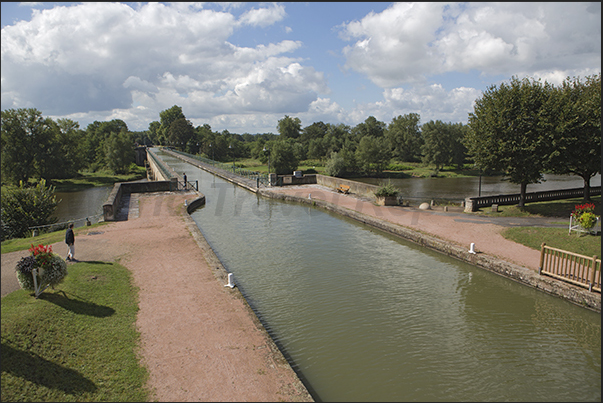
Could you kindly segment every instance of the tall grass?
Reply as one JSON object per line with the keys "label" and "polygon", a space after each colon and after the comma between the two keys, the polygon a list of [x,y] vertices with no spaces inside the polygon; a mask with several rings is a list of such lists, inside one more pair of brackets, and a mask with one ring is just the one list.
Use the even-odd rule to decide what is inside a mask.
{"label": "tall grass", "polygon": [[144,388],[149,374],[147,369],[140,365],[138,353],[139,337],[135,324],[138,307],[138,290],[132,286],[130,272],[120,264],[97,262],[81,262],[67,266],[69,273],[64,282],[54,290],[48,289],[36,300],[29,291],[19,290],[6,295],[1,301],[1,401],[149,401],[152,393]]}

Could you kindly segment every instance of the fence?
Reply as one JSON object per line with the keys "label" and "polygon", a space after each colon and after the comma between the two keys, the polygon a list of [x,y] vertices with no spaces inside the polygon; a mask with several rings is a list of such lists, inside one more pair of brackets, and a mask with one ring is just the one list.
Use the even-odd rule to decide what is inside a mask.
{"label": "fence", "polygon": [[74,223],[74,226],[77,227],[93,224],[99,222],[103,215],[104,214],[98,214],[83,218],[75,219],[63,222],[59,222],[51,224],[45,225],[28,227],[34,237],[44,233],[54,232],[62,229],[66,229],[69,223]]}
{"label": "fence", "polygon": [[[505,195],[487,196],[466,198],[466,204],[465,211],[468,212],[477,211],[479,208],[492,206],[493,204],[502,205],[515,205],[519,203],[521,194],[507,194]],[[566,199],[579,197],[583,197],[585,189],[583,188],[573,188],[571,189],[566,189],[526,193],[525,198],[525,203],[556,200]],[[601,186],[590,186],[589,196],[601,195]]]}
{"label": "fence", "polygon": [[588,289],[591,291],[601,292],[601,260],[597,256],[589,257],[582,255],[547,246],[544,242],[541,246],[541,254],[539,270],[539,274],[544,274]]}
{"label": "fence", "polygon": [[185,152],[173,149],[175,150],[169,150],[186,157],[191,158],[212,166],[216,168],[231,172],[236,175],[240,176],[249,180],[258,180],[259,177],[259,183],[268,184],[268,175],[257,171],[248,170],[238,167],[233,163],[227,162],[229,163],[220,162],[197,155],[190,154]]}

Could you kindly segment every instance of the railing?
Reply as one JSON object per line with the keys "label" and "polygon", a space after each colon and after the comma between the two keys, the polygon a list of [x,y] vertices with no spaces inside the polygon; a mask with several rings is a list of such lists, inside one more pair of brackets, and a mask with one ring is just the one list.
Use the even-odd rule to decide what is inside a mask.
{"label": "railing", "polygon": [[182,151],[176,150],[169,150],[173,152],[177,153],[186,157],[191,158],[212,166],[226,171],[245,178],[251,180],[257,180],[258,183],[267,184],[268,182],[268,175],[257,171],[253,171],[239,168],[233,163],[227,162],[229,163],[220,162],[197,155],[190,154]]}
{"label": "railing", "polygon": [[177,182],[179,183],[179,188],[183,189],[184,190],[194,190],[198,191],[198,181],[196,180],[194,181],[186,181],[188,182],[181,181]]}
{"label": "railing", "polygon": [[[566,199],[580,197],[584,197],[584,188],[571,188],[573,189],[568,189],[545,191],[526,193],[525,198],[525,203],[534,202],[556,200]],[[480,208],[492,206],[493,204],[504,205],[514,205],[520,203],[520,194],[508,194],[502,195],[466,198],[467,206],[471,206],[472,211],[475,211]],[[601,195],[601,186],[590,186],[590,196]]]}
{"label": "railing", "polygon": [[[77,227],[88,225],[99,222],[101,217],[103,217],[103,214],[96,214],[98,215],[93,215],[83,218],[73,219],[68,221],[55,223],[46,225],[28,227],[28,229],[32,231],[32,236],[37,236],[43,233],[54,232],[62,229],[66,229],[69,223],[74,223],[74,226]],[[77,223],[81,223],[81,225],[76,225]]]}
{"label": "railing", "polygon": [[589,289],[589,291],[594,291],[601,292],[601,260],[596,256],[590,257],[546,246],[544,242],[541,246],[541,252],[540,265],[538,270],[539,274],[543,274]]}
{"label": "railing", "polygon": [[148,150],[147,155],[150,156],[154,163],[162,172],[167,180],[170,180],[173,176],[171,172],[164,166],[164,162],[158,159],[151,150]]}

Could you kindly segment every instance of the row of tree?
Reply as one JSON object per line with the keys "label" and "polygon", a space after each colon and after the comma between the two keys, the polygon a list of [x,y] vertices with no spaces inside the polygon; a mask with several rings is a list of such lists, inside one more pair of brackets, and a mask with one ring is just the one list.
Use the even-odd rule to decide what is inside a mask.
{"label": "row of tree", "polygon": [[512,78],[509,83],[503,83],[499,87],[491,86],[475,103],[474,112],[469,114],[469,130],[464,142],[475,164],[482,168],[504,172],[512,183],[520,184],[521,200],[519,205],[523,207],[527,184],[540,182],[544,172],[578,175],[584,179],[585,199],[589,199],[590,179],[601,172],[601,72],[584,80],[567,78],[559,87],[537,80]]}
{"label": "row of tree", "polygon": [[391,162],[423,162],[434,166],[436,171],[447,165],[462,166],[469,161],[484,171],[505,172],[513,183],[521,184],[522,194],[528,184],[539,182],[544,172],[581,175],[587,188],[593,175],[601,171],[601,73],[583,80],[568,78],[558,87],[539,80],[511,78],[510,82],[488,88],[475,104],[467,125],[432,120],[421,125],[419,113],[396,116],[388,125],[372,116],[355,126],[319,122],[303,127],[299,118],[285,115],[277,124],[278,134],[235,134],[228,131],[216,132],[207,124],[194,127],[177,104],[159,113],[160,120],[151,122],[146,132],[130,132],[123,121],[94,122],[84,130],[79,129],[79,124],[68,119],[53,121],[34,109],[2,110],[2,181],[16,183],[31,177],[49,180],[73,176],[81,169],[97,170],[106,167],[117,173],[124,172],[134,160],[133,144],[172,146],[186,152],[225,162],[245,158],[257,158],[265,164],[269,159],[272,173],[292,173],[304,159],[320,159],[324,161],[329,175],[376,174],[391,166]]}
{"label": "row of tree", "polygon": [[97,171],[107,169],[116,174],[128,173],[131,164],[135,161],[134,144],[146,140],[145,133],[129,131],[126,123],[118,119],[107,122],[93,122],[84,130],[80,129],[78,123],[69,119],[59,119],[55,122],[51,118],[43,117],[41,111],[31,108],[29,109],[9,109],[1,112],[1,155],[2,183],[13,184],[28,183],[29,179],[44,179],[50,183],[54,179],[62,179],[76,177],[81,170]]}
{"label": "row of tree", "polygon": [[225,162],[243,158],[255,158],[265,163],[270,159],[271,171],[281,174],[290,173],[296,169],[300,161],[308,159],[319,159],[326,162],[344,160],[345,164],[327,164],[341,168],[328,173],[335,176],[364,173],[369,174],[382,172],[393,160],[424,163],[434,165],[437,172],[445,165],[454,164],[461,166],[466,162],[466,149],[462,142],[467,130],[466,125],[430,121],[421,127],[419,114],[413,113],[394,118],[389,125],[370,116],[363,122],[353,127],[347,125],[316,122],[302,128],[300,118],[285,115],[277,124],[278,135],[272,133],[239,135],[228,131],[214,132],[208,124],[195,127],[186,118],[180,107],[176,105],[160,113],[160,120],[149,124],[148,141],[153,144],[170,146],[192,154],[199,154],[212,159]]}

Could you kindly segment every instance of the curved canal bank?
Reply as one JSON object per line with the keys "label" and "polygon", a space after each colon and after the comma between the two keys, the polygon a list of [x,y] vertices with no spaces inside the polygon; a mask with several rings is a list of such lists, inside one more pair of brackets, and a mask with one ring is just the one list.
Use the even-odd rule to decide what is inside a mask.
{"label": "curved canal bank", "polygon": [[[314,185],[287,187],[257,187],[256,181],[248,180],[189,157],[163,149],[165,153],[213,174],[221,178],[265,197],[315,206],[361,222],[441,253],[500,275],[522,284],[564,299],[585,308],[601,313],[601,294],[593,292],[537,273],[541,253],[503,238],[499,233],[501,228],[482,231],[484,226],[492,225],[490,220],[468,215],[460,217],[454,212],[441,213],[398,206],[376,206],[369,200],[356,198],[352,195],[342,195],[330,189]],[[469,253],[470,243],[476,243],[477,253]],[[530,222],[546,223],[549,219],[537,219]],[[522,219],[515,218],[511,220],[521,223]]]}

